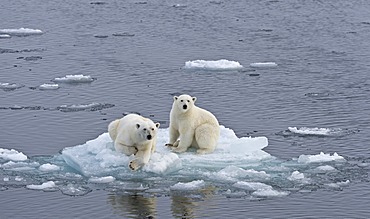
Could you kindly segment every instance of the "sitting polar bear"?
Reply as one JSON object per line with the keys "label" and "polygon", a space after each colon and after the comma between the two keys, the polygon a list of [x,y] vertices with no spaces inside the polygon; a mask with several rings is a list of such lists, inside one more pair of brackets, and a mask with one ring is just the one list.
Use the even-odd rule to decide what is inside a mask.
{"label": "sitting polar bear", "polygon": [[174,95],[174,100],[170,115],[170,126],[169,128],[170,142],[166,145],[171,147],[174,152],[183,153],[190,147],[198,148],[197,153],[202,154],[210,153],[214,151],[218,142],[220,131],[220,127],[218,121],[214,115],[208,111],[194,105],[196,98],[185,94],[178,97]]}
{"label": "sitting polar bear", "polygon": [[121,152],[129,156],[130,155],[135,154],[135,159],[129,162],[129,167],[133,170],[137,170],[148,162],[152,154],[155,150],[156,142],[156,137],[157,131],[160,125],[159,123],[155,123],[149,119],[136,114],[128,114],[122,118],[111,122],[108,127],[108,131],[110,136],[114,142],[114,144],[116,151]]}

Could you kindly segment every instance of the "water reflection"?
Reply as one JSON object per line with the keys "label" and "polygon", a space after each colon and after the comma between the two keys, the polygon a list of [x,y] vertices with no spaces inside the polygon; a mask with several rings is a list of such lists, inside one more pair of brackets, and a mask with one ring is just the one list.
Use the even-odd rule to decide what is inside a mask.
{"label": "water reflection", "polygon": [[123,216],[129,218],[153,218],[156,214],[156,197],[150,197],[137,194],[117,194],[108,196],[108,201],[112,206],[115,213]]}
{"label": "water reflection", "polygon": [[[159,200],[162,196],[162,194],[154,194],[150,195],[141,193],[128,193],[122,194],[112,194],[108,196],[108,201],[112,206],[114,213],[125,217],[126,218],[158,218],[158,215],[163,215],[163,212],[159,213],[161,209],[168,209],[168,206],[158,206]],[[210,206],[209,202],[212,200],[216,191],[216,187],[211,186],[189,193],[189,191],[175,191],[171,192],[171,207],[170,205],[171,213],[173,218],[184,218],[188,219],[201,216],[200,215],[199,209],[203,209],[207,206]]]}

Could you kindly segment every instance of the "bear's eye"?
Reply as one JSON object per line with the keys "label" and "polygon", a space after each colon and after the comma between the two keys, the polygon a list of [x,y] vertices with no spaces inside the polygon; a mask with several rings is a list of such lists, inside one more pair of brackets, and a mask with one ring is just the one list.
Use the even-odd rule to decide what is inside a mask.
{"label": "bear's eye", "polygon": [[142,130],[146,131],[148,129],[145,128]]}
{"label": "bear's eye", "polygon": [[187,102],[190,102],[190,100],[187,100]]}
{"label": "bear's eye", "polygon": [[152,131],[154,131],[154,128],[151,128]]}
{"label": "bear's eye", "polygon": [[183,100],[180,101],[183,102]]}

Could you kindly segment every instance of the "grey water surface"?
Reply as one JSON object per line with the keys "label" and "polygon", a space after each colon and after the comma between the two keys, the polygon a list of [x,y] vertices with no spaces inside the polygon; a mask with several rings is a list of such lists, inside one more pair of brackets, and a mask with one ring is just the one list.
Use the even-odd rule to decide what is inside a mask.
{"label": "grey water surface", "polygon": [[[198,105],[213,112],[221,124],[235,131],[238,136],[267,136],[270,145],[263,150],[278,159],[289,161],[303,154],[337,153],[345,158],[348,164],[339,179],[350,180],[349,186],[332,189],[314,185],[309,189],[300,188],[286,196],[263,199],[252,199],[248,196],[238,197],[226,197],[219,192],[217,187],[211,187],[195,193],[144,194],[140,192],[107,189],[103,186],[89,187],[85,195],[73,196],[54,191],[26,190],[24,184],[8,186],[0,180],[0,218],[250,218],[370,218],[370,188],[369,183],[370,95],[370,2],[363,0],[331,0],[325,1],[307,0],[217,1],[131,0],[127,1],[55,0],[3,0],[0,4],[0,29],[17,29],[22,27],[42,30],[43,34],[0,38],[0,83],[15,84],[11,87],[0,87],[0,148],[14,149],[36,159],[49,159],[65,148],[82,144],[107,131],[109,122],[129,112],[135,112],[161,123],[162,128],[168,127],[172,96],[184,93],[196,96]],[[194,69],[184,69],[185,61],[225,59],[240,62],[242,69],[213,71]],[[95,79],[88,83],[59,83],[59,90],[41,90],[37,87],[65,75],[91,75]],[[290,134],[287,127],[318,127],[344,131],[339,135],[323,136]],[[248,65],[256,62],[275,62],[278,66],[267,68],[253,68]]]}

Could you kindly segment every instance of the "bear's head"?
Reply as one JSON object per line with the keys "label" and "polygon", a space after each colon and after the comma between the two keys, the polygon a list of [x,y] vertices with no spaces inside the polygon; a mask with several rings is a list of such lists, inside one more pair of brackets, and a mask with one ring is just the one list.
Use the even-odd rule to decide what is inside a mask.
{"label": "bear's head", "polygon": [[137,132],[141,140],[145,141],[149,141],[155,138],[157,133],[157,131],[160,125],[159,123],[154,123],[154,122],[150,120],[150,121],[141,122],[136,124],[136,126]]}
{"label": "bear's head", "polygon": [[177,107],[177,108],[179,111],[184,113],[191,109],[192,109],[197,98],[196,97],[192,97],[189,95],[184,94],[179,96],[174,96],[174,103],[173,107]]}

